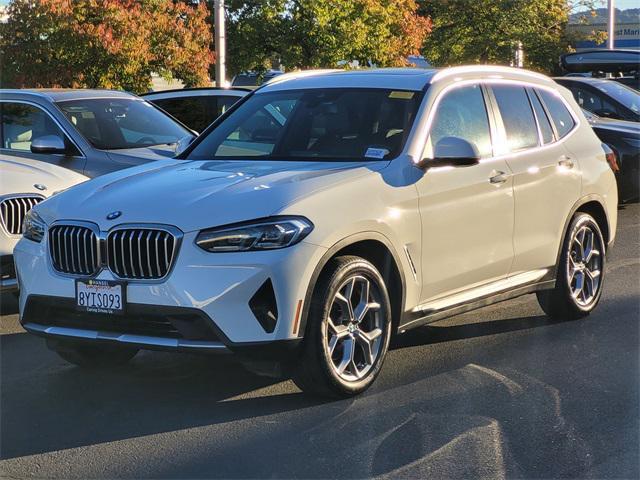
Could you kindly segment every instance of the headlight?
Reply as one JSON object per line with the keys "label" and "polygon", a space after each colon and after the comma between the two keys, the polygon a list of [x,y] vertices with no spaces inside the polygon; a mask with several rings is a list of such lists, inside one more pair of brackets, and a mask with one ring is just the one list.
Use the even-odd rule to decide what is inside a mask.
{"label": "headlight", "polygon": [[47,226],[46,224],[38,214],[32,210],[25,215],[23,223],[23,236],[28,239],[37,242],[41,242],[45,234]]}
{"label": "headlight", "polygon": [[308,220],[302,217],[273,217],[267,219],[215,228],[201,231],[196,240],[196,244],[205,250],[212,252],[232,252],[266,250],[284,248],[298,243],[310,233],[314,225]]}

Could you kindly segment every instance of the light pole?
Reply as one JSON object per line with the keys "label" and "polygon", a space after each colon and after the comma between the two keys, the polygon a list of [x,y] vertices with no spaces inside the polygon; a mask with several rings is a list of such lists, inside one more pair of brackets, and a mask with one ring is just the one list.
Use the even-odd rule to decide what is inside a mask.
{"label": "light pole", "polygon": [[608,31],[607,48],[611,50],[614,49],[615,31],[615,0],[608,0]]}
{"label": "light pole", "polygon": [[226,85],[225,73],[226,55],[225,19],[225,11],[224,0],[214,0],[214,20],[215,42],[216,63],[215,70],[215,82],[217,87],[225,87]]}

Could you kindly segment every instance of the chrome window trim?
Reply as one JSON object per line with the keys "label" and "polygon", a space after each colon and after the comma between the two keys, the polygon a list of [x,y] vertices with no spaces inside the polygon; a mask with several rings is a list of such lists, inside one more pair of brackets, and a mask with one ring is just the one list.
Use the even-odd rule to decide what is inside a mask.
{"label": "chrome window trim", "polygon": [[[41,201],[44,201],[47,197],[41,194],[35,193],[17,193],[15,194],[10,194],[0,195],[0,203],[4,202],[5,200],[9,200],[15,198],[36,197],[41,198]],[[0,220],[0,227],[4,233],[8,236],[12,238],[18,238],[22,237],[22,234],[13,234],[9,232],[6,228],[1,218]],[[1,217],[1,211],[0,214]]]}
{"label": "chrome window trim", "polygon": [[[460,80],[443,87],[437,94],[429,108],[426,121],[422,128],[425,133],[415,132],[416,139],[411,141],[418,141],[420,158],[424,153],[428,139],[431,132],[431,127],[435,117],[435,113],[440,103],[446,94],[452,90],[466,86],[478,84],[489,87],[502,84],[521,86],[526,89],[528,87],[535,89],[547,90],[560,99],[568,110],[574,121],[574,126],[566,135],[560,138],[555,138],[553,142],[512,152],[496,153],[496,144],[492,145],[494,153],[493,156],[485,157],[480,161],[488,161],[521,155],[552,147],[560,144],[573,135],[579,128],[582,124],[581,119],[568,102],[553,85],[543,85],[538,83],[504,78],[475,78]],[[493,113],[501,120],[500,111]],[[423,158],[414,161],[414,165]],[[499,127],[498,130],[504,130]],[[502,131],[501,136],[505,133]]]}
{"label": "chrome window trim", "polygon": [[[75,146],[79,153],[76,157],[87,158],[84,152],[60,122],[52,115],[50,111],[40,104],[27,100],[23,100],[7,99],[3,98],[0,102],[0,104],[17,103],[26,104],[38,108],[48,115],[51,120],[56,124],[71,143]],[[0,150],[5,150],[10,152],[27,153],[32,153],[31,150],[20,150],[8,148],[4,148],[3,142],[0,146]],[[51,154],[60,157],[68,156],[63,154]],[[38,98],[48,98],[43,96]],[[2,137],[1,141],[5,140]],[[0,121],[2,121],[1,117]]]}

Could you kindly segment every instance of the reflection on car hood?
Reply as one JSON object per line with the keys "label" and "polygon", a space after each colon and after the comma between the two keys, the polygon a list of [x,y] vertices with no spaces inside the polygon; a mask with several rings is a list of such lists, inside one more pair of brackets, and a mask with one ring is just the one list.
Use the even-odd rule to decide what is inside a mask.
{"label": "reflection on car hood", "polygon": [[171,144],[164,144],[139,148],[119,149],[107,150],[107,152],[110,156],[117,155],[124,155],[133,157],[150,158],[148,159],[170,158],[174,156],[177,145],[177,143]]}
{"label": "reflection on car hood", "polygon": [[[87,177],[65,168],[43,162],[15,156],[4,155],[0,155],[0,195],[22,193],[35,193],[47,196],[81,182],[86,181]],[[47,188],[42,190],[35,187],[36,183]]]}
{"label": "reflection on car hood", "polygon": [[[296,200],[335,183],[349,181],[385,167],[388,162],[302,162],[280,161],[206,161],[160,160],[99,177],[53,199],[39,212],[48,223],[60,219],[68,219],[92,221],[105,230],[119,223],[158,223],[176,226],[186,232],[209,227],[269,216]],[[116,223],[106,220],[106,215],[114,211],[122,212]]]}

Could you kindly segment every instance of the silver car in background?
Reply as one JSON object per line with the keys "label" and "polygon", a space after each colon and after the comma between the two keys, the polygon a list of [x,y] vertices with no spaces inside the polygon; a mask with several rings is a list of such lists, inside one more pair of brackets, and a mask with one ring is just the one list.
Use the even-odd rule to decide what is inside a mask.
{"label": "silver car in background", "polygon": [[75,90],[71,89],[23,90],[1,89],[0,94],[0,109],[2,125],[0,132],[0,158],[9,155],[42,161],[69,169],[89,177],[94,177],[110,172],[164,158],[172,157],[195,137],[195,133],[175,119],[143,99],[125,92],[108,90]]}

